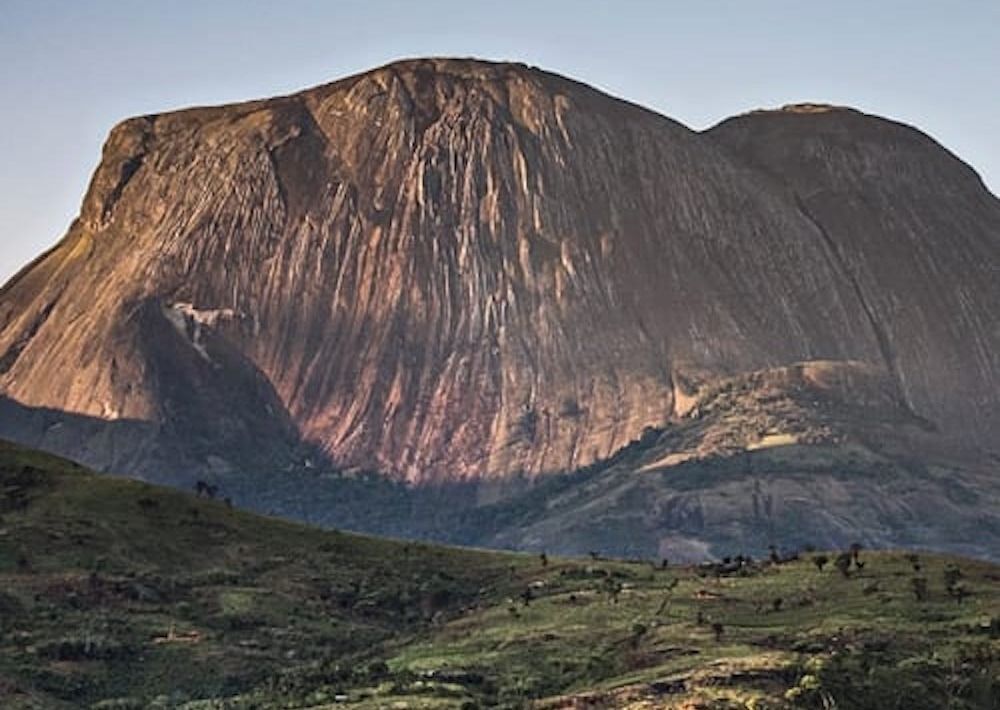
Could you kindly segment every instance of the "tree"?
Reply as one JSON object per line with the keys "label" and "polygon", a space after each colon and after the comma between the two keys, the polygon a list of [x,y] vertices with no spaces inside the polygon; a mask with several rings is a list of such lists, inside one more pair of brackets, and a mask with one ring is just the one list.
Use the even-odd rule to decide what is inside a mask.
{"label": "tree", "polygon": [[138,506],[145,512],[149,512],[159,507],[158,501],[148,497],[143,497],[137,500]]}
{"label": "tree", "polygon": [[915,577],[911,579],[911,583],[916,600],[922,602],[927,600],[929,596],[928,589],[927,579],[922,577]]}
{"label": "tree", "polygon": [[943,573],[946,590],[951,591],[958,583],[963,576],[963,574],[957,566],[953,564],[948,564]]}
{"label": "tree", "polygon": [[199,498],[203,496],[209,498],[214,499],[218,491],[218,486],[210,484],[202,480],[198,480],[195,485],[196,494]]}
{"label": "tree", "polygon": [[834,563],[835,566],[842,575],[842,576],[846,578],[850,576],[850,568],[852,560],[852,556],[850,552],[844,552],[837,557]]}
{"label": "tree", "polygon": [[963,574],[959,567],[953,564],[948,564],[943,573],[944,580],[947,593],[954,598],[957,602],[961,603],[963,599],[971,594],[959,581],[963,578]]}
{"label": "tree", "polygon": [[635,622],[632,626],[632,646],[637,648],[642,638],[648,631],[648,627],[644,624],[640,622]]}
{"label": "tree", "polygon": [[671,599],[671,593],[676,586],[678,585],[679,581],[677,578],[673,578],[665,587],[666,593],[660,605],[655,613],[655,617],[661,615],[667,608]]}
{"label": "tree", "polygon": [[961,584],[957,584],[948,590],[950,595],[960,604],[966,597],[971,596],[972,593]]}
{"label": "tree", "polygon": [[619,600],[619,595],[622,590],[622,586],[620,582],[610,577],[606,577],[604,583],[605,589],[609,597],[609,599],[612,603],[617,604]]}

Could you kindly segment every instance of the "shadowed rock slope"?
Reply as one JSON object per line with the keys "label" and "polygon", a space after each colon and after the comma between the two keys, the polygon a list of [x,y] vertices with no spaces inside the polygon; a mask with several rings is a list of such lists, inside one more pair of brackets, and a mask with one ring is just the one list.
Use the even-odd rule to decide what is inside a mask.
{"label": "shadowed rock slope", "polygon": [[421,60],[398,63],[284,98],[130,119],[113,129],[77,220],[63,240],[0,290],[0,391],[8,400],[0,432],[108,468],[164,480],[253,469],[273,472],[319,460],[382,472],[414,483],[568,471],[610,456],[648,427],[661,427],[687,413],[701,387],[724,378],[807,360],[858,361],[885,370],[888,384],[914,412],[970,446],[997,447],[998,383],[1000,206],[967,167],[915,130],[849,110],[794,110],[743,116],[702,133],[564,78],[519,65],[459,60]]}
{"label": "shadowed rock slope", "polygon": [[971,454],[945,436],[927,420],[913,414],[883,374],[859,363],[813,362],[742,375],[715,383],[703,390],[688,415],[662,430],[650,430],[612,458],[571,475],[551,478],[516,496],[472,512],[461,536],[494,546],[584,554],[589,551],[633,557],[658,556],[693,561],[742,553],[765,555],[772,544],[787,552],[810,548],[846,548],[856,541],[868,547],[950,550],[981,557],[1000,559],[1000,493],[996,484],[997,458]]}

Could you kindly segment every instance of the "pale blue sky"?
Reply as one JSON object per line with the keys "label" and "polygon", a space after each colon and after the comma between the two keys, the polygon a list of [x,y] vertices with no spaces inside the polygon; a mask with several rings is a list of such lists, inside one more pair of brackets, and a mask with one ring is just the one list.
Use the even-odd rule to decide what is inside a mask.
{"label": "pale blue sky", "polygon": [[676,1],[500,0],[492,2],[356,0],[214,1],[0,0],[0,256],[0,282],[60,237],[75,213],[109,127],[124,117],[200,104],[219,103],[291,92],[404,57],[439,55],[519,60],[579,79],[701,129],[750,108],[810,100],[850,105],[919,126],[975,167],[996,193],[1000,184],[1000,2],[996,0],[698,0]]}

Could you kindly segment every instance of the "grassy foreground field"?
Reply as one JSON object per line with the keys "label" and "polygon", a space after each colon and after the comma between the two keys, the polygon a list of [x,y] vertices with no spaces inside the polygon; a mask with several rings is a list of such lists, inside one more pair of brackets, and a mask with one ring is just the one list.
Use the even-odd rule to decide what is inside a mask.
{"label": "grassy foreground field", "polygon": [[62,460],[4,444],[0,446],[0,708],[218,708],[671,707],[698,708],[1000,708],[1000,567],[977,561],[901,552],[862,552],[843,574],[835,565],[836,552],[820,570],[814,552],[781,564],[755,562],[664,568],[661,562],[550,558],[446,548],[323,531],[243,513],[214,500],[93,474]]}

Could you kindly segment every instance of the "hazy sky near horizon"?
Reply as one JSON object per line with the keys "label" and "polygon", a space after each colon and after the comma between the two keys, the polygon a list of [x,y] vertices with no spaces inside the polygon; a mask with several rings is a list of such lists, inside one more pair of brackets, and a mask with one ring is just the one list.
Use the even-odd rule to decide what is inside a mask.
{"label": "hazy sky near horizon", "polygon": [[402,58],[417,56],[462,56],[521,61],[569,76],[658,111],[699,130],[748,109],[809,100],[848,105],[918,126],[974,167],[996,194],[1000,189],[1000,3],[996,0],[840,0],[820,3],[797,0],[617,0],[507,0],[503,2],[406,0],[201,0],[162,2],[91,0],[0,0],[0,156],[0,283],[60,238],[75,214],[109,128],[128,116],[288,93]]}

